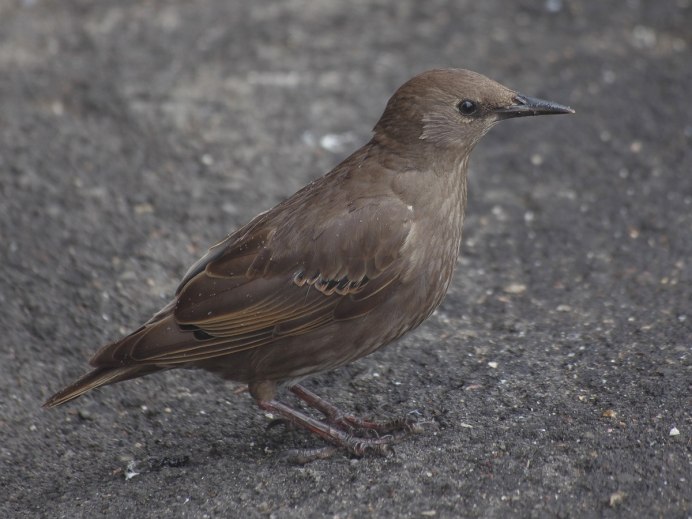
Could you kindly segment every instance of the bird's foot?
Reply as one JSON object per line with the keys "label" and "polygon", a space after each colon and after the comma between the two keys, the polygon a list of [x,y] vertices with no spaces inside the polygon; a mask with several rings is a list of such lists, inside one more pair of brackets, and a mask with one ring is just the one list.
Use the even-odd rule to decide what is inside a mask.
{"label": "bird's foot", "polygon": [[361,418],[344,412],[329,402],[300,385],[294,385],[290,389],[294,394],[308,405],[322,413],[328,423],[343,430],[373,433],[377,436],[384,434],[397,433],[422,433],[425,422],[420,421],[420,412],[412,411],[403,417],[386,421],[374,421]]}
{"label": "bird's foot", "polygon": [[394,433],[372,438],[363,437],[353,434],[351,430],[346,430],[334,424],[316,419],[275,400],[258,401],[258,405],[264,410],[279,416],[279,421],[275,420],[271,423],[288,423],[312,433],[320,437],[333,446],[318,449],[296,450],[287,452],[287,458],[296,463],[307,463],[314,460],[327,458],[335,453],[338,449],[344,450],[355,456],[360,457],[366,454],[372,453],[380,455],[387,455],[393,453],[391,444],[401,439],[407,433],[403,432]]}
{"label": "bird's foot", "polygon": [[338,445],[331,445],[323,447],[302,449],[293,449],[286,451],[282,454],[282,458],[291,463],[300,465],[319,460],[329,459],[337,453],[345,451],[354,456],[361,457],[370,453],[382,456],[387,456],[393,454],[394,450],[391,444],[395,439],[391,437],[379,438],[376,440],[352,437],[352,441],[345,442]]}
{"label": "bird's foot", "polygon": [[388,455],[393,453],[392,445],[410,433],[421,433],[426,422],[419,420],[420,415],[416,410],[401,418],[389,421],[376,421],[366,420],[343,412],[325,400],[301,386],[297,385],[291,387],[291,391],[306,404],[322,413],[326,419],[319,420],[275,400],[258,400],[258,404],[263,410],[271,412],[275,417],[268,425],[268,429],[281,425],[291,428],[300,428],[320,437],[332,445],[325,448],[292,450],[286,453],[286,458],[293,462],[302,464],[331,456],[340,449],[359,457],[369,453]]}
{"label": "bird's foot", "polygon": [[343,414],[335,417],[327,417],[327,421],[343,428],[346,428],[376,435],[396,433],[403,435],[410,433],[422,433],[424,429],[423,426],[425,422],[419,420],[420,413],[413,411],[402,417],[386,421],[372,421],[363,419],[356,416]]}

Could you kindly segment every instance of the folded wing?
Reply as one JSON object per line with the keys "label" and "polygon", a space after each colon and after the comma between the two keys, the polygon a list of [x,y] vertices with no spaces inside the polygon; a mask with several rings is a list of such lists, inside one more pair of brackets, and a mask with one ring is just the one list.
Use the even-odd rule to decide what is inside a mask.
{"label": "folded wing", "polygon": [[[410,231],[410,210],[396,198],[377,197],[349,202],[348,210],[330,218],[322,218],[307,211],[295,212],[289,204],[277,206],[275,213],[264,213],[216,246],[190,269],[180,286],[174,301],[138,330],[122,340],[102,348],[91,361],[94,366],[122,366],[135,364],[173,366],[211,359],[270,344],[288,335],[304,335],[333,321],[360,317],[386,301],[405,267],[400,252]],[[317,222],[306,228],[306,221]]]}

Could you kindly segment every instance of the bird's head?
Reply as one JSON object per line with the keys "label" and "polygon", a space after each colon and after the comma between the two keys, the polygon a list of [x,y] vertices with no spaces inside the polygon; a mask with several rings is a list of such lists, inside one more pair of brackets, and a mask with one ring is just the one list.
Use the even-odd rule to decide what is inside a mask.
{"label": "bird's head", "polygon": [[400,87],[390,99],[382,116],[374,129],[375,134],[405,145],[422,140],[436,148],[455,148],[466,153],[470,152],[481,137],[496,123],[507,118],[535,115],[575,113],[571,108],[547,101],[524,96],[480,74],[465,69],[438,69],[428,71],[416,76]]}

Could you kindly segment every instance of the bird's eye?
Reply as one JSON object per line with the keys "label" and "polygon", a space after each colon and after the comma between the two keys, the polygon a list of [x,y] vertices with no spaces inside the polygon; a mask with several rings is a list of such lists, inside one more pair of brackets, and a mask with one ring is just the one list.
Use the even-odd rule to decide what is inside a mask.
{"label": "bird's eye", "polygon": [[463,100],[456,106],[461,114],[466,116],[471,115],[476,112],[477,108],[476,103],[470,100]]}

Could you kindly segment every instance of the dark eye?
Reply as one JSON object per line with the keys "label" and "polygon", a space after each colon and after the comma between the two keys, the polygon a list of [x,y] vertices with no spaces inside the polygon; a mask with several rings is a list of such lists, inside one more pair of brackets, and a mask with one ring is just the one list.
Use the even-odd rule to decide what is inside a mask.
{"label": "dark eye", "polygon": [[470,100],[462,100],[457,106],[459,112],[463,115],[471,115],[476,112],[477,108],[476,103]]}

